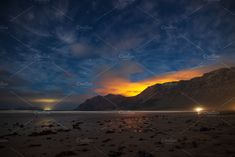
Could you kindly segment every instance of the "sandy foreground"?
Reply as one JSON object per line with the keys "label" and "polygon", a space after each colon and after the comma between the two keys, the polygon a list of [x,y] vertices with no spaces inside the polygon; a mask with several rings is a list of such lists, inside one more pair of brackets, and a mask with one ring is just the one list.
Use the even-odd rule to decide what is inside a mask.
{"label": "sandy foreground", "polygon": [[94,112],[90,113],[84,112],[64,112],[60,113],[42,112],[35,113],[29,112],[27,113],[0,113],[0,154],[4,157],[63,157],[68,156],[91,157],[117,157],[121,156],[126,157],[169,157],[221,157],[230,157],[235,156],[235,114],[226,114],[210,113],[202,114],[181,112],[177,113],[133,112]]}

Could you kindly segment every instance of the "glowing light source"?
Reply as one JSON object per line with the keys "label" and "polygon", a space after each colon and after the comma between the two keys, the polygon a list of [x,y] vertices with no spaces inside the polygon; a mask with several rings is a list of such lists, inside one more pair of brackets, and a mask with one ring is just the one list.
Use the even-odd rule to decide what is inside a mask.
{"label": "glowing light source", "polygon": [[204,109],[201,107],[196,107],[194,110],[199,113],[200,111],[201,113]]}
{"label": "glowing light source", "polygon": [[35,99],[34,102],[43,103],[54,103],[59,101],[57,99],[49,98],[42,98],[40,99]]}
{"label": "glowing light source", "polygon": [[45,106],[43,110],[45,111],[49,111],[53,109],[52,108],[47,106],[46,108]]}

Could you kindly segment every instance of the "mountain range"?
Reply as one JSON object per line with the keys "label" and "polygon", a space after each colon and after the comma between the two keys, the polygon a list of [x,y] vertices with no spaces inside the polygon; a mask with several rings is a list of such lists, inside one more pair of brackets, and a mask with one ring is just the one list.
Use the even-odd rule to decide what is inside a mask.
{"label": "mountain range", "polygon": [[200,77],[196,77],[189,80],[184,80],[160,84],[156,84],[148,87],[138,95],[130,97],[126,97],[121,95],[116,95],[110,94],[103,96],[99,95],[86,100],[86,101],[79,105],[75,110],[89,111],[100,110],[165,110],[191,110],[197,106],[201,106],[207,109],[220,110],[224,110],[231,109],[235,103],[235,99],[232,98],[235,97],[235,66],[230,68],[223,68],[212,71],[204,74]]}

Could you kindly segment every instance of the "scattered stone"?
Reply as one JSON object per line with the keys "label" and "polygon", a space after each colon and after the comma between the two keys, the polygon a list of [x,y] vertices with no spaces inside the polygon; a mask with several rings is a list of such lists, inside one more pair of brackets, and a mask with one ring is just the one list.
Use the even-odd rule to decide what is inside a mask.
{"label": "scattered stone", "polygon": [[56,131],[61,132],[68,132],[72,130],[68,129],[59,129]]}
{"label": "scattered stone", "polygon": [[64,151],[60,153],[54,156],[57,157],[63,157],[72,156],[76,156],[77,154],[75,152],[71,151]]}
{"label": "scattered stone", "polygon": [[109,138],[102,141],[104,143],[111,141],[111,139]]}
{"label": "scattered stone", "polygon": [[152,154],[145,151],[138,151],[138,157],[154,157]]}
{"label": "scattered stone", "polygon": [[83,151],[84,152],[90,151],[89,150],[85,148],[81,150]]}
{"label": "scattered stone", "polygon": [[34,132],[29,135],[30,136],[39,136],[48,135],[55,134],[57,133],[50,130],[44,130],[40,132]]}
{"label": "scattered stone", "polygon": [[109,130],[105,132],[107,133],[105,134],[111,134],[116,132],[113,130]]}
{"label": "scattered stone", "polygon": [[108,157],[118,157],[123,155],[123,152],[117,151],[110,151],[108,155],[110,156]]}
{"label": "scattered stone", "polygon": [[27,147],[40,147],[42,145],[40,144],[31,144]]}
{"label": "scattered stone", "polygon": [[16,132],[13,132],[13,133],[5,135],[6,136],[18,136],[20,135]]}
{"label": "scattered stone", "polygon": [[72,125],[73,127],[73,129],[81,130],[80,125],[81,123],[78,122]]}
{"label": "scattered stone", "polygon": [[192,119],[188,119],[190,120],[186,120],[185,123],[189,123],[192,122]]}
{"label": "scattered stone", "polygon": [[197,142],[195,141],[193,141],[192,144],[194,148],[197,148],[198,146]]}
{"label": "scattered stone", "polygon": [[144,141],[144,139],[143,138],[139,138],[139,141]]}
{"label": "scattered stone", "polygon": [[6,148],[5,147],[5,146],[0,145],[0,149]]}
{"label": "scattered stone", "polygon": [[210,131],[210,128],[205,127],[201,127],[200,130],[201,132],[206,131]]}

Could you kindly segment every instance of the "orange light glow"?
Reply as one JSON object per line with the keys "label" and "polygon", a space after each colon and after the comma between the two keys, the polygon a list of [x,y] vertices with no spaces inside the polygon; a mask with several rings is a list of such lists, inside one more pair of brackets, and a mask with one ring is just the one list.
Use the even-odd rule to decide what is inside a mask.
{"label": "orange light glow", "polygon": [[195,109],[196,113],[197,111],[198,113],[203,111],[204,109],[201,107],[196,107]]}
{"label": "orange light glow", "polygon": [[57,99],[47,98],[42,98],[40,99],[35,99],[34,102],[43,103],[54,103],[59,101]]}
{"label": "orange light glow", "polygon": [[206,72],[210,70],[208,69],[196,69],[192,70],[186,70],[173,72],[162,75],[156,76],[152,78],[138,82],[132,82],[129,80],[121,78],[112,78],[112,80],[105,80],[100,82],[102,88],[95,89],[96,92],[102,95],[111,94],[118,94],[126,96],[134,96],[139,94],[140,93],[149,86],[151,86],[155,84],[160,84],[168,82],[183,80],[187,80],[192,78],[201,76]]}
{"label": "orange light glow", "polygon": [[52,110],[52,108],[47,106],[48,107],[44,107],[43,109],[44,111],[48,111]]}

